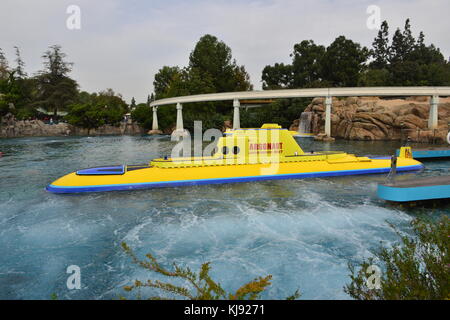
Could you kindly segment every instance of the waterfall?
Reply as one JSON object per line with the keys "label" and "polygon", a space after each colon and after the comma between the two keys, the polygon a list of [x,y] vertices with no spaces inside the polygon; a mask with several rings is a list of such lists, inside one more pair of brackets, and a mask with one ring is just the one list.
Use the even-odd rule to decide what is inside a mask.
{"label": "waterfall", "polygon": [[313,113],[311,112],[302,112],[301,116],[300,117],[300,121],[298,131],[299,134],[311,133],[311,124]]}

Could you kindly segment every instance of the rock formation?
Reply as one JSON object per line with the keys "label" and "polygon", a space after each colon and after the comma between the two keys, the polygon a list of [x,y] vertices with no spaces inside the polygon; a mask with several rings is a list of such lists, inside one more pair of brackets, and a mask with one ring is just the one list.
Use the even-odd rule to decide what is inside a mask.
{"label": "rock formation", "polygon": [[22,137],[31,136],[57,136],[80,135],[136,135],[144,133],[143,129],[136,123],[130,121],[122,122],[117,126],[105,125],[95,129],[90,129],[90,130],[73,126],[67,123],[47,124],[39,120],[16,120],[12,114],[8,114],[2,118],[0,124],[0,138]]}
{"label": "rock formation", "polygon": [[[377,97],[351,97],[342,99],[334,97],[332,106],[331,123],[331,133],[332,137],[350,140],[402,140],[409,137],[412,141],[421,142],[444,142],[449,131],[450,115],[450,98],[440,98],[438,120],[438,128],[434,130],[428,130],[428,121],[430,106],[430,97],[416,97],[405,99],[381,99]],[[313,112],[311,123],[311,132],[317,134],[324,132],[325,116],[324,98],[315,98],[305,111]],[[294,120],[290,130],[298,130],[299,120]]]}
{"label": "rock formation", "polygon": [[152,129],[148,131],[147,134],[150,135],[160,135],[164,133],[160,130],[154,130]]}

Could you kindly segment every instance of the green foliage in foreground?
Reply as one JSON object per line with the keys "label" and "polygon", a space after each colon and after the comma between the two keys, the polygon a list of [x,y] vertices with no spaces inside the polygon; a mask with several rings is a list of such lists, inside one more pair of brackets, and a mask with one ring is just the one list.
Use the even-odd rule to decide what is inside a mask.
{"label": "green foliage in foreground", "polygon": [[[188,283],[191,288],[179,286],[166,282],[148,280],[144,282],[137,280],[130,286],[125,286],[124,290],[128,292],[136,290],[138,293],[143,288],[154,288],[159,289],[166,293],[173,294],[192,300],[219,300],[223,299],[236,300],[252,300],[259,299],[261,294],[271,283],[272,276],[260,277],[242,286],[233,293],[228,293],[215,281],[209,275],[210,268],[210,263],[203,263],[198,273],[192,272],[189,267],[184,268],[174,264],[174,271],[170,271],[161,266],[151,254],[146,255],[147,260],[140,260],[126,243],[122,243],[123,250],[132,258],[133,262],[145,269],[173,279],[181,279]],[[301,295],[297,290],[289,299],[291,300],[296,299]],[[157,296],[149,298],[158,300],[168,298]],[[139,293],[137,298],[141,298]]]}
{"label": "green foliage in foreground", "polygon": [[351,283],[344,287],[344,291],[354,298],[360,300],[383,300],[424,299],[428,300],[435,299],[450,299],[450,260],[449,256],[450,246],[450,222],[448,216],[444,216],[438,221],[433,223],[416,220],[412,222],[415,237],[401,236],[401,244],[390,249],[382,247],[375,255],[384,266],[384,271],[381,275],[380,289],[369,289],[366,282],[367,278],[366,270],[370,266],[375,264],[374,259],[365,260],[360,266],[359,272],[355,270],[355,266],[349,264]]}

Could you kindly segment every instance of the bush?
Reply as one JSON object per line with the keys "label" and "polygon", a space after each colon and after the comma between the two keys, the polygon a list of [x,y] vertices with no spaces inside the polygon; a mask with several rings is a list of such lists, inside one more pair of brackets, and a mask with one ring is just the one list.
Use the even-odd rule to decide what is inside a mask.
{"label": "bush", "polygon": [[[258,299],[260,295],[271,283],[272,276],[260,277],[242,286],[233,293],[228,293],[215,281],[209,275],[210,268],[210,263],[203,263],[198,273],[191,271],[188,267],[184,268],[174,264],[174,270],[170,271],[161,266],[151,254],[146,255],[147,260],[139,260],[132,250],[128,246],[126,243],[122,243],[122,247],[127,254],[132,258],[133,262],[146,269],[172,279],[179,279],[184,280],[188,283],[190,287],[183,287],[165,282],[148,280],[143,282],[136,279],[132,285],[123,287],[125,291],[130,292],[136,290],[138,291],[137,298],[142,298],[139,291],[143,288],[155,288],[170,294],[193,300],[218,300],[222,299],[237,300],[249,299],[251,300]],[[153,296],[149,299],[167,299],[167,297]],[[290,299],[294,299],[300,296],[297,291]]]}
{"label": "bush", "polygon": [[91,129],[97,128],[102,125],[106,123],[102,113],[103,111],[101,108],[88,103],[84,104],[80,104],[72,105],[70,111],[66,117],[67,121],[72,125],[84,128]]}
{"label": "bush", "polygon": [[450,244],[449,240],[450,230],[450,224],[448,216],[443,216],[438,222],[426,222],[419,220],[413,220],[412,225],[415,236],[411,237],[400,235],[402,244],[390,248],[380,248],[375,255],[384,266],[384,271],[380,276],[379,289],[369,289],[367,283],[367,269],[376,262],[371,258],[360,263],[360,269],[357,273],[354,265],[349,265],[350,270],[351,283],[344,287],[344,291],[354,298],[360,300],[374,300],[433,299],[450,299],[450,261],[449,254]]}
{"label": "bush", "polygon": [[131,116],[133,120],[143,127],[148,130],[152,128],[153,115],[152,114],[152,109],[145,104],[140,104],[131,112]]}

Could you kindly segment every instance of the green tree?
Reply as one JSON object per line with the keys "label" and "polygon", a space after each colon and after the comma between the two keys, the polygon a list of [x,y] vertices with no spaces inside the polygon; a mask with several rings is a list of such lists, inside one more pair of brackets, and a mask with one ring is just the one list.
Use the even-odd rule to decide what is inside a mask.
{"label": "green tree", "polygon": [[133,96],[129,107],[130,112],[131,111],[134,110],[136,107],[136,102],[134,97]]}
{"label": "green tree", "polygon": [[10,106],[13,105],[15,106],[19,100],[21,96],[20,87],[19,87],[17,79],[15,75],[15,71],[10,71],[12,72],[8,72],[8,77],[4,79],[0,79],[0,116],[3,116],[9,112],[13,112]]}
{"label": "green tree", "polygon": [[71,104],[66,118],[70,124],[89,129],[97,128],[105,124],[114,125],[118,125],[127,111],[127,105],[120,94],[116,94],[112,89],[108,89],[97,94],[97,93],[90,94],[85,92],[80,93],[77,98],[77,103]]}
{"label": "green tree", "polygon": [[369,69],[362,72],[359,79],[358,84],[360,86],[368,87],[381,86],[388,86],[391,82],[391,75],[388,69],[384,68],[380,69],[377,68],[373,69]]}
{"label": "green tree", "polygon": [[8,78],[9,76],[9,64],[7,59],[2,49],[0,47],[0,80],[4,80]]}
{"label": "green tree", "polygon": [[241,66],[236,66],[234,69],[233,76],[233,80],[235,87],[235,91],[245,91],[252,90],[253,86],[250,81],[250,76],[246,70],[244,65],[239,65]]}
{"label": "green tree", "polygon": [[103,108],[102,116],[104,121],[106,124],[115,125],[119,124],[122,119],[127,112],[128,106],[120,94],[116,94],[111,88],[106,90],[102,91],[98,94],[94,94],[94,104],[96,107]]}
{"label": "green tree", "polygon": [[[186,87],[188,94],[212,93],[238,91],[245,91],[253,89],[244,66],[239,66],[233,58],[231,49],[222,41],[220,41],[214,36],[208,34],[201,37],[197,43],[189,58],[189,64],[185,71],[187,83]],[[209,118],[208,114],[219,113],[223,115],[230,112],[230,104],[226,102],[207,103],[190,106],[186,109],[187,114],[201,114],[205,115],[196,119],[205,121]],[[218,118],[215,114],[214,118]]]}
{"label": "green tree", "polygon": [[155,74],[153,84],[155,92],[156,99],[161,99],[169,96],[169,92],[171,84],[175,79],[175,78],[180,76],[181,71],[179,67],[164,66]]}
{"label": "green tree", "polygon": [[386,300],[423,299],[427,300],[440,299],[450,299],[450,243],[449,239],[450,231],[450,222],[448,216],[443,216],[440,220],[433,222],[414,220],[412,224],[414,233],[412,237],[399,234],[402,244],[390,248],[382,247],[375,253],[375,257],[384,265],[380,280],[380,289],[370,289],[367,284],[368,278],[367,271],[370,266],[375,264],[374,258],[364,260],[359,266],[358,272],[354,265],[349,264],[351,283],[344,287],[344,291],[357,300]]}
{"label": "green tree", "polygon": [[7,78],[0,78],[0,116],[2,116],[9,112],[13,113],[18,119],[22,119],[32,117],[37,115],[37,112],[32,104],[33,96],[33,91],[35,87],[35,83],[34,79],[17,77],[17,70],[6,71]]}
{"label": "green tree", "polygon": [[90,130],[106,124],[103,115],[104,111],[101,106],[93,104],[87,103],[82,104],[76,104],[72,105],[70,111],[66,117],[69,123],[76,126],[88,129],[88,135]]}
{"label": "green tree", "polygon": [[294,45],[294,49],[290,56],[292,57],[292,64],[286,65],[282,63],[277,63],[272,66],[267,66],[263,69],[262,76],[263,89],[299,88],[312,87],[324,87],[330,85],[329,81],[324,80],[324,70],[323,66],[326,50],[324,46],[315,44],[313,40],[306,40]]}
{"label": "green tree", "polygon": [[152,99],[150,95],[148,95],[146,104],[147,108],[148,106],[149,108],[152,101]]}
{"label": "green tree", "polygon": [[21,56],[21,54],[19,48],[16,46],[14,46],[16,54],[16,61],[15,59],[16,65],[17,65],[15,70],[18,78],[25,78],[27,77],[27,73],[25,71],[25,64]]}
{"label": "green tree", "polygon": [[417,42],[412,35],[410,23],[410,19],[406,19],[405,26],[402,33],[399,28],[394,35],[392,43],[389,69],[391,74],[391,84],[394,85],[404,86],[423,85],[427,86],[446,85],[450,82],[448,65],[439,49],[432,44],[428,46],[425,43],[425,35],[421,30]]}
{"label": "green tree", "polygon": [[[248,73],[246,71],[244,66],[239,66],[232,57],[231,50],[224,42],[211,35],[205,35],[199,39],[189,57],[189,65],[185,68],[165,66],[158,71],[153,82],[156,96],[157,99],[179,96],[198,94],[222,92],[235,91],[243,91],[252,89]],[[222,127],[224,116],[228,116],[231,111],[231,106],[229,102],[207,102],[209,103],[187,104],[183,106],[183,110],[184,124],[186,128],[192,128],[194,120],[202,120],[205,125],[218,124],[214,126]],[[170,107],[158,111],[159,116],[158,121],[161,127],[165,129],[173,126],[175,119],[173,110],[169,113],[164,110],[169,110]]]}
{"label": "green tree", "polygon": [[44,60],[44,70],[42,70],[36,78],[37,82],[37,100],[35,104],[44,108],[49,111],[53,111],[56,117],[58,110],[66,110],[69,105],[75,102],[78,92],[78,83],[67,75],[71,72],[73,63],[65,61],[66,54],[61,51],[61,47],[57,45],[53,45],[46,51],[42,57]]}
{"label": "green tree", "polygon": [[409,17],[405,22],[405,24],[403,34],[403,39],[405,48],[404,49],[406,60],[408,56],[413,50],[415,46],[416,41],[412,34],[410,21]]}
{"label": "green tree", "polygon": [[[177,73],[174,73],[172,79],[169,83],[166,89],[164,98],[179,96],[182,96],[189,95],[189,83],[188,78],[189,80],[189,74],[187,69],[185,68],[179,70]],[[201,90],[201,88],[197,88],[197,90]]]}
{"label": "green tree", "polygon": [[409,59],[416,62],[420,64],[434,64],[432,63],[441,64],[445,64],[446,62],[444,57],[438,48],[437,48],[432,44],[428,46],[425,45],[424,34],[421,32],[417,43],[409,55]]}
{"label": "green tree", "polygon": [[370,67],[374,69],[386,69],[388,65],[389,61],[390,48],[389,43],[389,27],[387,21],[383,21],[380,29],[377,35],[372,44],[373,48],[370,53],[374,60],[370,63]]}
{"label": "green tree", "polygon": [[262,86],[263,90],[268,90],[288,88],[292,88],[293,74],[292,65],[286,65],[283,63],[275,63],[273,66],[269,65],[265,66],[262,72]]}
{"label": "green tree", "polygon": [[365,63],[367,60],[369,53],[368,49],[365,47],[361,47],[360,44],[356,43],[351,40],[347,39],[343,36],[339,36],[327,48],[324,57],[322,66],[324,71],[322,72],[324,80],[328,80],[333,86],[342,87],[347,87],[356,86],[358,83],[359,77],[361,73],[365,68]]}
{"label": "green tree", "polygon": [[152,118],[153,120],[152,112],[151,108],[146,104],[138,104],[135,109],[131,112],[131,115],[132,119],[143,127],[148,130],[152,128]]}
{"label": "green tree", "polygon": [[20,92],[19,97],[16,103],[16,117],[19,119],[24,119],[34,117],[38,115],[38,112],[34,104],[35,97],[36,83],[36,78],[18,78],[17,83]]}
{"label": "green tree", "polygon": [[214,92],[219,92],[242,91],[250,90],[252,86],[248,80],[250,78],[242,66],[238,66],[235,60],[233,60],[231,50],[223,41],[219,41],[217,37],[207,34],[200,38],[190,55],[189,60],[188,72],[193,72],[211,80],[214,88]]}
{"label": "green tree", "polygon": [[293,74],[293,87],[298,88],[309,87],[313,84],[318,82],[322,79],[323,71],[323,59],[324,59],[326,50],[324,46],[315,44],[313,40],[306,40],[294,45],[294,50],[291,55],[293,58],[292,68]]}
{"label": "green tree", "polygon": [[410,50],[405,39],[405,36],[398,27],[393,36],[392,43],[390,50],[390,61],[391,65],[405,61],[407,57],[407,54]]}

